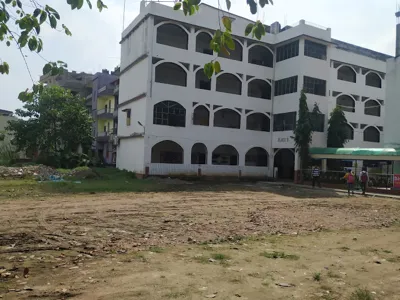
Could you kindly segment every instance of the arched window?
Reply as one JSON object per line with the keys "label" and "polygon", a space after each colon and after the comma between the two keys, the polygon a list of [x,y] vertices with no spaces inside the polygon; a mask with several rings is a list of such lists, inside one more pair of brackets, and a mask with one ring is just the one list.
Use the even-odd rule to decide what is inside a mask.
{"label": "arched window", "polygon": [[337,78],[340,80],[356,83],[356,73],[351,67],[347,66],[343,66],[339,68],[337,72],[338,72]]}
{"label": "arched window", "polygon": [[202,53],[210,55],[213,55],[213,51],[210,47],[211,37],[209,34],[204,32],[200,32],[196,37],[196,52]]}
{"label": "arched window", "polygon": [[227,73],[223,73],[225,74],[222,74],[217,77],[216,86],[216,91],[221,92],[233,94],[241,95],[242,82],[235,75]]}
{"label": "arched window", "polygon": [[214,126],[216,127],[231,128],[240,129],[240,118],[241,118],[239,113],[231,109],[222,109],[215,112],[214,117]]}
{"label": "arched window", "polygon": [[162,25],[157,28],[157,40],[156,38],[157,43],[173,47],[184,49],[188,50],[188,35],[185,30],[183,30],[180,26],[173,24],[167,23]]}
{"label": "arched window", "polygon": [[173,63],[166,62],[160,64],[156,66],[155,71],[155,81],[161,83],[182,86],[186,86],[187,84],[187,75],[185,71],[182,67],[178,65]]}
{"label": "arched window", "polygon": [[267,67],[273,67],[273,54],[266,48],[262,46],[258,45],[257,45],[250,48],[248,56],[248,63],[254,64]]}
{"label": "arched window", "polygon": [[264,131],[269,132],[270,130],[270,119],[265,114],[261,113],[254,113],[247,116],[246,128],[247,130]]}
{"label": "arched window", "polygon": [[266,150],[260,147],[254,147],[249,150],[246,154],[245,159],[245,165],[248,166],[258,166],[267,167],[268,165],[268,154]]}
{"label": "arched window", "polygon": [[345,127],[345,131],[346,139],[349,140],[353,140],[354,138],[354,131],[353,127],[352,127],[348,124],[346,124]]}
{"label": "arched window", "polygon": [[211,79],[210,79],[204,74],[204,70],[203,69],[199,69],[196,73],[196,79],[195,86],[197,89],[210,90],[211,90]]}
{"label": "arched window", "polygon": [[237,150],[232,146],[230,145],[219,145],[212,153],[212,164],[215,165],[238,165],[239,157]]}
{"label": "arched window", "polygon": [[207,147],[202,143],[197,143],[193,145],[191,153],[191,164],[207,164]]}
{"label": "arched window", "polygon": [[366,75],[366,85],[369,86],[373,87],[380,88],[382,87],[382,83],[381,79],[379,75],[373,72],[371,72]]}
{"label": "arched window", "polygon": [[253,97],[265,99],[271,99],[271,85],[265,81],[263,80],[258,79],[254,79],[248,83],[248,95],[249,97]]}
{"label": "arched window", "polygon": [[209,126],[209,121],[210,113],[208,109],[204,106],[203,105],[199,105],[194,109],[193,116],[193,125],[196,125]]}
{"label": "arched window", "polygon": [[151,154],[151,163],[158,163],[179,164],[183,164],[183,149],[180,145],[175,142],[167,140],[168,141],[163,141],[158,143],[152,147]]}
{"label": "arched window", "polygon": [[234,39],[233,40],[235,44],[235,49],[233,50],[228,49],[230,55],[227,55],[221,51],[218,55],[219,57],[223,57],[229,59],[240,61],[242,61],[242,47],[240,43]]}
{"label": "arched window", "polygon": [[379,130],[374,127],[370,126],[365,129],[363,135],[363,140],[367,142],[372,142],[379,143],[380,141],[380,134]]}
{"label": "arched window", "polygon": [[180,104],[176,102],[172,101],[163,101],[154,105],[153,114],[153,124],[164,125],[168,126],[181,127],[185,127],[186,111],[184,107]]}
{"label": "arched window", "polygon": [[381,114],[381,106],[377,101],[373,100],[369,100],[365,102],[365,104],[364,113],[367,115],[376,116],[380,116]]}
{"label": "arched window", "polygon": [[355,103],[354,99],[347,95],[342,95],[337,98],[337,106],[339,106],[343,111],[355,113]]}

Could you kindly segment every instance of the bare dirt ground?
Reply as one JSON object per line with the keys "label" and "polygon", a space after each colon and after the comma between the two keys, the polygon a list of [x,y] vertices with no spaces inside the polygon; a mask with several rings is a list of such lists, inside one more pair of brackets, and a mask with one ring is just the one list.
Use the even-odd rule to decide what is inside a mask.
{"label": "bare dirt ground", "polygon": [[400,299],[400,201],[379,198],[345,197],[321,191],[254,185],[251,190],[214,192],[205,190],[162,193],[136,193],[56,196],[0,200],[0,298],[7,299],[228,299],[348,299],[355,289],[367,287],[377,299]]}

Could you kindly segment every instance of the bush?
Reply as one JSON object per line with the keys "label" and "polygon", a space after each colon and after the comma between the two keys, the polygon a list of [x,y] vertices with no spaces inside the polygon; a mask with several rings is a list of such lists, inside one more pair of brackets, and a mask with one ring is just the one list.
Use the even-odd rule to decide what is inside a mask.
{"label": "bush", "polygon": [[0,165],[2,165],[9,166],[15,163],[18,158],[18,155],[15,149],[11,144],[12,143],[8,142],[0,145]]}
{"label": "bush", "polygon": [[52,152],[46,153],[42,152],[38,157],[35,162],[39,164],[50,166],[56,168],[68,169],[72,169],[78,167],[88,166],[90,162],[88,156],[82,153],[60,153]]}

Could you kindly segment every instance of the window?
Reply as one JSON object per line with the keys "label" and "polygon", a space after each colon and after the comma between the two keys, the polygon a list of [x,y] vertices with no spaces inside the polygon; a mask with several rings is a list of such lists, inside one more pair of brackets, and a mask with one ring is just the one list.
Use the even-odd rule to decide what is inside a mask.
{"label": "window", "polygon": [[238,161],[239,156],[237,151],[233,146],[229,145],[219,145],[212,153],[212,164],[215,165],[238,165]]}
{"label": "window", "polygon": [[291,77],[275,81],[275,96],[279,96],[281,95],[293,93],[297,92],[298,78],[298,76],[295,76]]}
{"label": "window", "polygon": [[377,101],[373,100],[369,100],[365,102],[365,107],[364,112],[366,115],[377,116],[379,117],[381,114],[381,106]]}
{"label": "window", "polygon": [[379,88],[383,87],[382,86],[382,84],[381,79],[379,75],[373,72],[371,72],[366,75],[366,85],[369,86]]}
{"label": "window", "polygon": [[356,83],[356,73],[351,67],[347,66],[343,66],[339,68],[337,72],[338,72],[337,78],[340,80]]}
{"label": "window", "polygon": [[183,149],[180,145],[175,142],[166,140],[168,141],[163,141],[158,143],[152,147],[151,152],[151,163],[160,163],[179,164],[183,164]]}
{"label": "window", "polygon": [[319,114],[311,113],[311,117],[312,127],[314,132],[324,132],[325,116],[324,114]]}
{"label": "window", "polygon": [[221,109],[214,113],[214,127],[232,128],[239,129],[240,129],[240,123],[241,117],[239,113],[231,109]]}
{"label": "window", "polygon": [[127,110],[126,111],[126,126],[130,126],[131,124],[131,110],[129,109]]}
{"label": "window", "polygon": [[305,76],[304,77],[304,84],[303,88],[306,94],[307,93],[323,96],[326,96],[326,81],[324,80],[319,79],[311,77]]}
{"label": "window", "polygon": [[196,36],[196,52],[202,53],[210,55],[213,55],[213,51],[210,47],[211,37],[208,33],[202,32]]}
{"label": "window", "polygon": [[241,95],[242,82],[239,79],[239,78],[232,74],[226,73],[219,75],[216,80],[217,80],[216,85],[216,91],[221,92],[233,94]]}
{"label": "window", "polygon": [[268,165],[268,154],[266,150],[260,147],[254,147],[247,152],[245,156],[245,166],[256,166],[267,167]]}
{"label": "window", "polygon": [[267,82],[263,80],[258,79],[254,79],[248,83],[248,95],[249,97],[253,97],[265,99],[271,99],[271,85]]}
{"label": "window", "polygon": [[157,37],[156,39],[157,43],[169,46],[187,50],[188,48],[188,35],[185,30],[183,30],[180,26],[173,24],[167,24],[169,23],[161,25],[157,29]]}
{"label": "window", "polygon": [[203,105],[199,105],[194,109],[193,116],[193,125],[209,126],[209,119],[210,113],[208,109],[204,106]]}
{"label": "window", "polygon": [[289,131],[294,130],[296,122],[296,112],[289,112],[287,113],[275,114],[273,120],[274,124],[273,125],[273,131]]}
{"label": "window", "polygon": [[187,82],[187,75],[184,69],[180,66],[176,64],[172,63],[165,62],[160,64],[156,66],[155,71],[155,81],[159,83],[182,86],[186,86]]}
{"label": "window", "polygon": [[186,111],[184,107],[178,103],[173,101],[164,101],[154,105],[153,116],[153,124],[180,127],[185,127]]}
{"label": "window", "polygon": [[210,90],[211,90],[211,79],[210,79],[204,74],[204,70],[203,69],[199,69],[196,73],[196,79],[195,86],[197,89]]}
{"label": "window", "polygon": [[262,131],[269,132],[270,130],[270,119],[265,114],[261,113],[254,113],[247,116],[246,129],[249,130]]}
{"label": "window", "polygon": [[226,55],[225,53],[221,52],[217,55],[220,57],[240,61],[242,61],[242,46],[239,42],[234,39],[233,40],[235,44],[235,49],[233,50],[228,50],[230,54],[231,55]]}
{"label": "window", "polygon": [[347,95],[342,95],[337,98],[337,106],[339,106],[342,110],[346,112],[350,112],[354,113],[355,111],[355,100],[349,96]]}
{"label": "window", "polygon": [[367,127],[364,131],[364,135],[363,133],[364,138],[363,140],[368,142],[372,142],[379,143],[380,141],[380,134],[379,130],[374,127],[370,126],[371,127]]}
{"label": "window", "polygon": [[290,58],[295,57],[299,55],[299,41],[295,41],[288,44],[281,46],[277,48],[277,54],[276,61],[279,62]]}
{"label": "window", "polygon": [[197,143],[193,145],[191,153],[191,164],[206,164],[207,162],[207,149],[205,145],[201,143]]}
{"label": "window", "polygon": [[327,46],[322,44],[316,43],[309,40],[305,40],[305,42],[304,55],[318,59],[325,60],[327,59]]}
{"label": "window", "polygon": [[273,55],[270,50],[265,47],[258,45],[257,45],[250,48],[248,56],[248,63],[267,67],[273,67]]}

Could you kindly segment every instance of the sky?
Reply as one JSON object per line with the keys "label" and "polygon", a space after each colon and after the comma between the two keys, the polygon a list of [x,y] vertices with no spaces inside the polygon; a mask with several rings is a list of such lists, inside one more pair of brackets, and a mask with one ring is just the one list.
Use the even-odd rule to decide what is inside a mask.
{"label": "sky", "polygon": [[[396,8],[396,0],[274,0],[274,6],[267,5],[256,15],[251,15],[245,0],[232,0],[231,12],[238,15],[254,20],[260,19],[265,25],[278,21],[283,25],[292,25],[302,19],[315,24],[331,28],[333,38],[354,44],[394,56],[395,42],[395,31],[396,19],[394,15]],[[72,33],[71,37],[66,35],[62,32],[50,29],[46,26],[42,28],[41,35],[44,45],[44,49],[41,53],[42,57],[25,49],[24,54],[34,82],[38,81],[46,60],[51,61],[61,60],[67,63],[70,70],[95,73],[104,69],[112,70],[120,63],[120,39],[123,26],[123,0],[102,0],[109,7],[99,14],[97,9],[91,10],[87,7],[78,11],[71,11],[65,0],[36,0],[42,4],[48,4],[55,8],[61,15],[60,23],[65,23]],[[19,49],[13,46],[7,47],[4,42],[0,42],[0,59],[9,63],[10,67],[10,75],[0,75],[0,109],[13,110],[21,107],[22,103],[17,99],[19,92],[23,91],[32,86],[32,81]],[[140,0],[126,0],[125,19],[125,29],[139,13]],[[214,6],[218,4],[218,0],[204,0],[204,2]],[[221,7],[225,9],[225,1],[221,0]]]}

